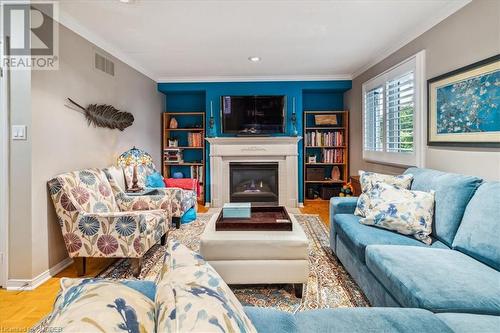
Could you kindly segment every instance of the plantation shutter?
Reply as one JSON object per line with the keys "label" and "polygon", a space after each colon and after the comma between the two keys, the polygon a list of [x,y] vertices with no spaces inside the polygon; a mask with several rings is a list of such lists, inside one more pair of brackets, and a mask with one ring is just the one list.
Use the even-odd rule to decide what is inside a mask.
{"label": "plantation shutter", "polygon": [[413,152],[414,148],[414,92],[414,73],[411,71],[395,79],[388,80],[386,84],[386,133],[385,137],[386,141],[386,152],[400,152],[402,153]]}
{"label": "plantation shutter", "polygon": [[364,149],[368,151],[383,151],[383,130],[384,126],[383,101],[383,86],[380,86],[365,93],[364,126]]}

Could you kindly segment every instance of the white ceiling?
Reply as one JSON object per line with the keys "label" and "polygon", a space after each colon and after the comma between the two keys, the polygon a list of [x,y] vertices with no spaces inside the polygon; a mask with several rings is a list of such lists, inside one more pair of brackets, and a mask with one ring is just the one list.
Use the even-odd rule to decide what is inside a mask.
{"label": "white ceiling", "polygon": [[[471,0],[415,0],[287,1],[283,0],[255,1],[204,1],[136,0],[130,4],[124,4],[117,0],[60,0],[60,22],[105,50],[158,82],[199,81],[279,80],[294,79],[350,79],[433,26],[466,4]],[[256,64],[247,60],[248,56],[258,56],[263,59]]]}

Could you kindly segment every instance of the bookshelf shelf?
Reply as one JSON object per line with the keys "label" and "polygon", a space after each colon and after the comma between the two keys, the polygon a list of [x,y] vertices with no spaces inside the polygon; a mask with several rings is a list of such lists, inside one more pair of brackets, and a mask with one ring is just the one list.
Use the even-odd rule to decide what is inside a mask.
{"label": "bookshelf shelf", "polygon": [[175,128],[169,129],[171,128],[166,128],[165,131],[195,131],[204,131],[204,129],[202,128]]}
{"label": "bookshelf shelf", "polygon": [[[197,178],[202,190],[198,202],[205,205],[205,188],[204,183],[206,166],[204,136],[205,138],[205,112],[199,111],[187,111],[185,112],[175,111],[173,112],[164,112],[162,115],[162,173],[164,177],[169,178],[175,172],[182,172],[186,178]],[[172,118],[176,119],[178,123],[178,128],[168,128]],[[168,160],[168,156],[172,157],[178,154],[182,162],[177,162]],[[169,141],[177,140],[177,146],[169,146]]]}
{"label": "bookshelf shelf", "polygon": [[[320,110],[320,111],[309,110],[304,112],[303,119],[303,126],[304,140],[302,140],[304,153],[303,168],[304,178],[304,202],[319,201],[326,200],[338,193],[342,184],[348,181],[349,167],[349,112],[344,110],[340,111],[335,110],[331,111]],[[331,118],[336,118],[336,122],[332,121],[332,125],[328,125],[324,121],[320,123],[321,118],[329,118],[324,116],[331,116]],[[338,168],[340,174],[338,179],[332,180],[333,170]],[[316,162],[309,162],[309,156],[315,155]]]}

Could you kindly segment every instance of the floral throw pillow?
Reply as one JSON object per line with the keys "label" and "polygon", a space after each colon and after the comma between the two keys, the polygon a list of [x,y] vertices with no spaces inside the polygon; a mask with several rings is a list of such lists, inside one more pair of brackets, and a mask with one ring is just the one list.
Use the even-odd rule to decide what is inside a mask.
{"label": "floral throw pillow", "polygon": [[62,278],[61,283],[61,290],[54,305],[54,310],[48,322],[48,331],[77,332],[156,332],[154,302],[144,294],[118,281],[106,280],[89,278],[85,279],[72,279]]}
{"label": "floral throw pillow", "polygon": [[361,219],[360,223],[390,230],[406,235],[410,235],[426,244],[430,245],[432,241],[431,237],[434,208],[434,191],[429,192],[413,191],[399,188],[399,187],[382,183],[376,183],[371,190],[367,192],[371,199],[371,209],[365,218]]}
{"label": "floral throw pillow", "polygon": [[397,175],[390,175],[364,171],[360,170],[359,172],[360,178],[360,183],[362,192],[358,199],[357,205],[354,214],[362,217],[366,217],[370,209],[370,196],[366,193],[371,190],[374,185],[378,183],[384,183],[392,185],[397,186],[404,189],[410,189],[411,183],[413,179],[413,175],[409,174]]}
{"label": "floral throw pillow", "polygon": [[243,309],[242,305],[216,271],[197,254],[176,242],[169,242],[164,262],[165,268],[161,273],[157,286],[156,302],[157,320],[157,332],[233,332],[252,333],[257,331]]}

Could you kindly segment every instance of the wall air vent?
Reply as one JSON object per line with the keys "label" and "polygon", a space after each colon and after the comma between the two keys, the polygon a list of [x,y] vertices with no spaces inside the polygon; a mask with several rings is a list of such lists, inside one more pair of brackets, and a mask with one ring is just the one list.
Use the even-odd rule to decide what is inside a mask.
{"label": "wall air vent", "polygon": [[109,59],[102,55],[98,53],[95,53],[95,58],[94,62],[95,68],[108,74],[112,76],[114,76],[115,72],[114,71],[114,63]]}

